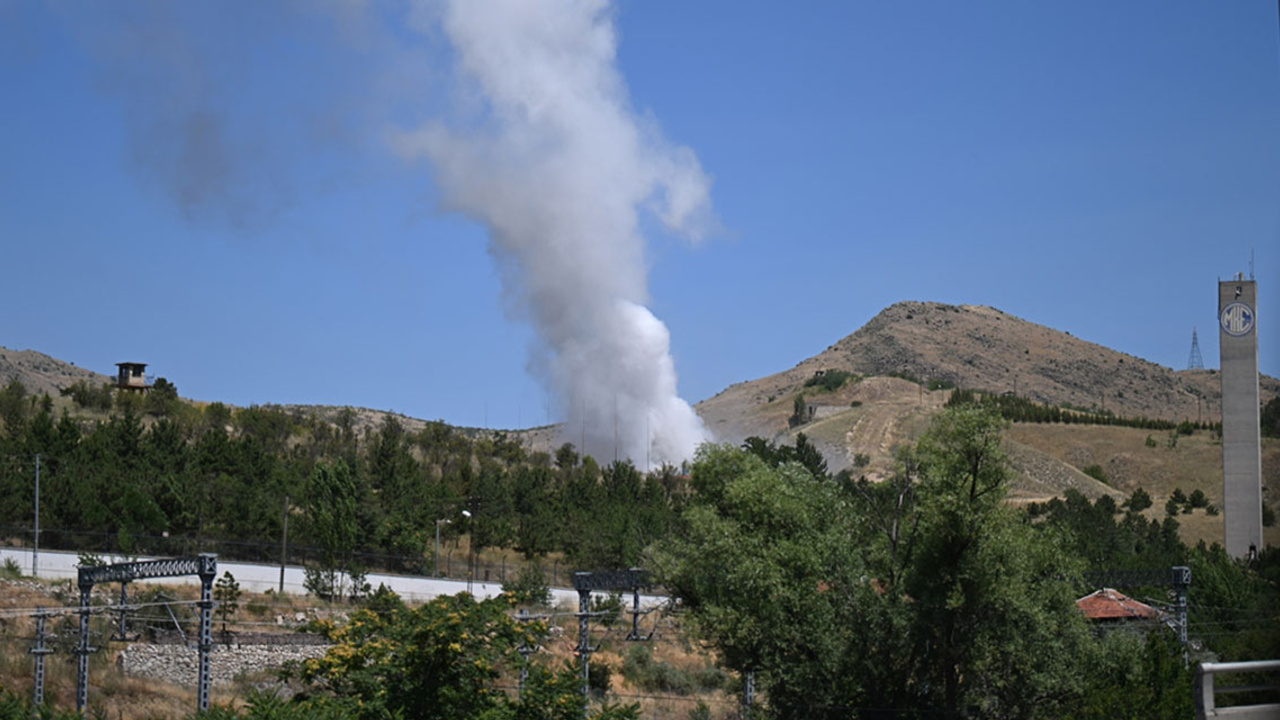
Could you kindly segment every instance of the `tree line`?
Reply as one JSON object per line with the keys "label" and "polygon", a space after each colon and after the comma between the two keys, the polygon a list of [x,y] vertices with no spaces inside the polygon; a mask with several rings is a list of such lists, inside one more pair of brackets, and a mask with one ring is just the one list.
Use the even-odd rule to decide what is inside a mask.
{"label": "tree line", "polygon": [[[516,438],[501,432],[465,432],[437,421],[411,432],[390,415],[377,428],[359,432],[354,411],[342,411],[334,424],[308,414],[269,407],[229,408],[219,403],[200,407],[150,403],[146,396],[119,393],[109,414],[89,412],[102,406],[98,397],[86,395],[84,413],[55,412],[48,396],[28,395],[16,380],[0,391],[0,492],[9,500],[0,507],[0,522],[10,534],[33,525],[35,458],[40,455],[40,521],[46,546],[56,541],[99,551],[106,536],[112,551],[137,552],[161,536],[189,539],[193,547],[218,541],[258,541],[265,549],[280,542],[288,498],[290,542],[353,565],[356,555],[406,571],[430,568],[437,520],[445,541],[467,534],[474,549],[506,548],[532,559],[560,552],[574,567],[624,567],[638,562],[642,548],[669,532],[684,501],[677,467],[646,474],[624,461],[602,467],[567,443],[554,454],[528,451]],[[235,544],[219,545],[224,555],[235,556]],[[59,528],[84,535],[58,535]]]}
{"label": "tree line", "polygon": [[1112,411],[1066,407],[1038,402],[1021,396],[958,388],[953,390],[946,404],[949,407],[965,404],[977,404],[990,408],[1004,418],[1013,422],[1105,425],[1178,432],[1189,435],[1195,430],[1209,430],[1221,433],[1221,423],[1183,421],[1179,423],[1156,418],[1116,416]]}

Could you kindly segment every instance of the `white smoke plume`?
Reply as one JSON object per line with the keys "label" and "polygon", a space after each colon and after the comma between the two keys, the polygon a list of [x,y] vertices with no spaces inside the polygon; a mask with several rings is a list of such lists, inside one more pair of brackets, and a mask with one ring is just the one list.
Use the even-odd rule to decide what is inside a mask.
{"label": "white smoke plume", "polygon": [[651,212],[669,231],[697,241],[710,218],[709,181],[691,150],[670,144],[633,110],[616,63],[617,37],[608,0],[453,0],[441,6],[438,21],[454,50],[461,106],[477,109],[469,117],[431,123],[395,139],[402,154],[430,159],[448,208],[463,213],[488,227],[493,255],[501,268],[508,307],[535,327],[540,345],[531,349],[530,368],[554,389],[567,416],[564,438],[601,461],[629,458],[640,467],[685,461],[709,436],[700,419],[679,395],[668,330],[648,309],[647,274],[640,212]]}

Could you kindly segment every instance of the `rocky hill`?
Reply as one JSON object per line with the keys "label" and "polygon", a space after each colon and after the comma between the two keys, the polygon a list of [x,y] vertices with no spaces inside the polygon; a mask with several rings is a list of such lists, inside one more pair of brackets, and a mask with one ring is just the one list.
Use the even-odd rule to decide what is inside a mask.
{"label": "rocky hill", "polygon": [[111,377],[82,368],[33,350],[13,350],[0,346],[0,385],[8,384],[12,380],[16,378],[24,384],[28,392],[34,394],[45,393],[56,397],[61,390],[81,380],[95,386],[112,381]]}
{"label": "rocky hill", "polygon": [[[738,384],[697,405],[698,411],[721,440],[736,441],[750,435],[774,436],[787,430],[787,418],[792,414],[794,397],[815,374],[837,369],[863,376],[905,376],[927,384],[934,380],[966,388],[1016,394],[1036,401],[1056,405],[1104,410],[1123,416],[1138,416],[1171,420],[1218,421],[1221,410],[1220,380],[1215,370],[1179,372],[1019,318],[990,307],[902,301],[884,310],[859,330],[789,370],[757,380]],[[874,397],[853,397],[861,392],[873,395],[885,389],[848,390],[825,401],[832,404],[873,401]],[[1280,393],[1280,381],[1263,375],[1261,382],[1263,403]]]}

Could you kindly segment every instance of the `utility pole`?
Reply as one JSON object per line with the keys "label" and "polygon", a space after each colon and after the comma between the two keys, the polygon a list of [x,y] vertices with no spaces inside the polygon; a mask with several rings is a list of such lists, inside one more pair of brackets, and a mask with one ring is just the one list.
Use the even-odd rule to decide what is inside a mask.
{"label": "utility pole", "polygon": [[754,671],[747,671],[744,676],[743,697],[743,718],[750,718],[752,715],[752,709],[754,704],[755,690],[755,675]]}
{"label": "utility pole", "polygon": [[284,508],[283,525],[281,549],[279,584],[278,595],[283,596],[284,592],[285,570],[287,559],[287,539],[290,499],[286,494]]}
{"label": "utility pole", "polygon": [[38,577],[38,563],[39,541],[39,522],[40,514],[39,509],[40,487],[39,483],[40,475],[40,454],[36,454],[35,459],[35,488],[34,511],[34,542],[32,558],[32,577]]}
{"label": "utility pole", "polygon": [[[589,705],[589,660],[592,650],[589,640],[590,597],[591,589],[580,586],[578,590],[579,596],[579,611],[577,615],[579,622],[579,642],[577,648],[581,665],[581,673],[584,717],[586,715]],[[588,573],[575,573],[575,577],[586,575]]]}

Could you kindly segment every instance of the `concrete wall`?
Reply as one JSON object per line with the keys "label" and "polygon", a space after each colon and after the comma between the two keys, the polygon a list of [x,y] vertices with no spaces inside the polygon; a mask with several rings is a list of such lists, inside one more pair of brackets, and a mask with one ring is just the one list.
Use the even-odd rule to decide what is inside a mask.
{"label": "concrete wall", "polygon": [[1258,368],[1257,287],[1255,281],[1238,279],[1219,283],[1219,321],[1223,430],[1222,452],[1223,460],[1225,548],[1234,557],[1245,557],[1252,548],[1262,549],[1259,373]]}

